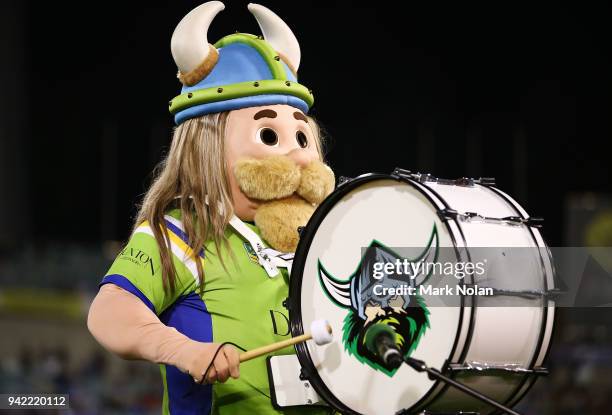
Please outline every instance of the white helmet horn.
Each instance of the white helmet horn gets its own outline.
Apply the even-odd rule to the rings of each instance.
[[[181,74],[187,74],[199,68],[207,59],[211,53],[217,51],[208,43],[207,36],[207,31],[212,21],[218,13],[225,8],[224,4],[219,1],[210,1],[200,5],[187,14],[179,23],[174,30],[171,40],[171,52],[174,60]]]
[[[300,62],[301,55],[299,44],[295,36],[289,27],[280,17],[270,10],[262,5],[252,3],[248,5],[248,9],[255,17],[259,25],[265,40],[271,44],[277,52],[281,54],[286,59],[291,69],[297,72]]]

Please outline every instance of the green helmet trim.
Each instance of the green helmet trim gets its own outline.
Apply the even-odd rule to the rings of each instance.
[[[231,84],[220,87],[215,87],[197,90],[190,92],[181,94],[172,99],[169,103],[169,109],[170,113],[174,114],[182,110],[196,105],[233,99],[249,96],[272,94],[292,95],[305,101],[309,108],[314,104],[314,97],[311,90],[299,83],[275,79],[271,80],[250,81]]]
[[[286,80],[287,78],[284,67],[281,62],[278,53],[273,49],[269,43],[262,38],[254,35],[241,33],[237,33],[224,37],[214,44],[217,49],[235,43],[240,43],[245,44],[257,50],[264,59],[268,66],[274,79],[281,80]]]

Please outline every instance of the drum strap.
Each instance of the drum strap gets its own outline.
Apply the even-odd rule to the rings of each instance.
[[[233,215],[229,222],[236,232],[238,232],[243,238],[247,240],[256,254],[260,265],[265,269],[269,277],[273,278],[279,275],[279,271],[278,268],[286,268],[290,274],[294,253],[282,253],[271,248],[267,248],[259,236],[235,215]]]

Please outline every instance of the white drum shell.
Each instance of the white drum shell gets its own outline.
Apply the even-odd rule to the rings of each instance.
[[[546,247],[537,229],[473,221],[442,221],[436,212],[443,207],[492,217],[527,216],[520,206],[506,195],[494,189],[478,185],[467,187],[379,178],[359,185],[337,200],[320,222],[311,239],[303,266],[300,299],[300,316],[303,327],[318,319],[329,319],[335,334],[335,340],[329,345],[320,347],[308,345],[308,354],[321,380],[336,398],[353,411],[365,414],[393,414],[403,408],[424,409],[435,411],[488,411],[480,403],[455,390],[445,388],[407,367],[402,367],[392,377],[369,368],[344,351],[340,340],[345,313],[324,296],[317,280],[317,267],[319,259],[336,277],[349,277],[355,270],[356,262],[346,258],[357,258],[361,249],[369,245],[375,238],[390,247],[420,246],[434,223],[439,231],[440,247]],[[529,299],[518,297],[493,296],[486,307],[471,307],[471,299],[466,297],[464,307],[430,307],[430,329],[424,336],[412,356],[425,361],[432,367],[442,368],[446,363],[472,363],[529,368],[542,364],[551,336],[554,306],[543,298]],[[503,290],[545,290],[553,286],[552,268],[548,260],[539,257],[523,261],[524,272],[514,278],[508,278],[502,261],[494,279],[487,284]],[[509,403],[529,387],[523,376],[515,376],[501,372],[475,376],[469,373],[458,374],[458,379],[491,397]]]

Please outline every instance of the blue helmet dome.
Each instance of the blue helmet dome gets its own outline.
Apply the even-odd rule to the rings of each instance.
[[[312,91],[297,82],[297,70],[300,60],[300,52],[297,40],[289,28],[278,16],[268,9],[260,5],[250,4],[249,8],[259,23],[263,36],[239,33],[226,36],[213,45],[208,44],[206,34],[202,40],[201,32],[206,33],[211,22],[217,13],[225,8],[221,2],[214,1],[203,4],[193,10],[183,18],[175,30],[171,44],[172,53],[179,70],[178,78],[184,83],[180,94],[169,102],[170,112],[175,116],[175,123],[179,124],[188,119],[207,114],[255,106],[283,104],[292,106],[306,113],[314,101]]]

